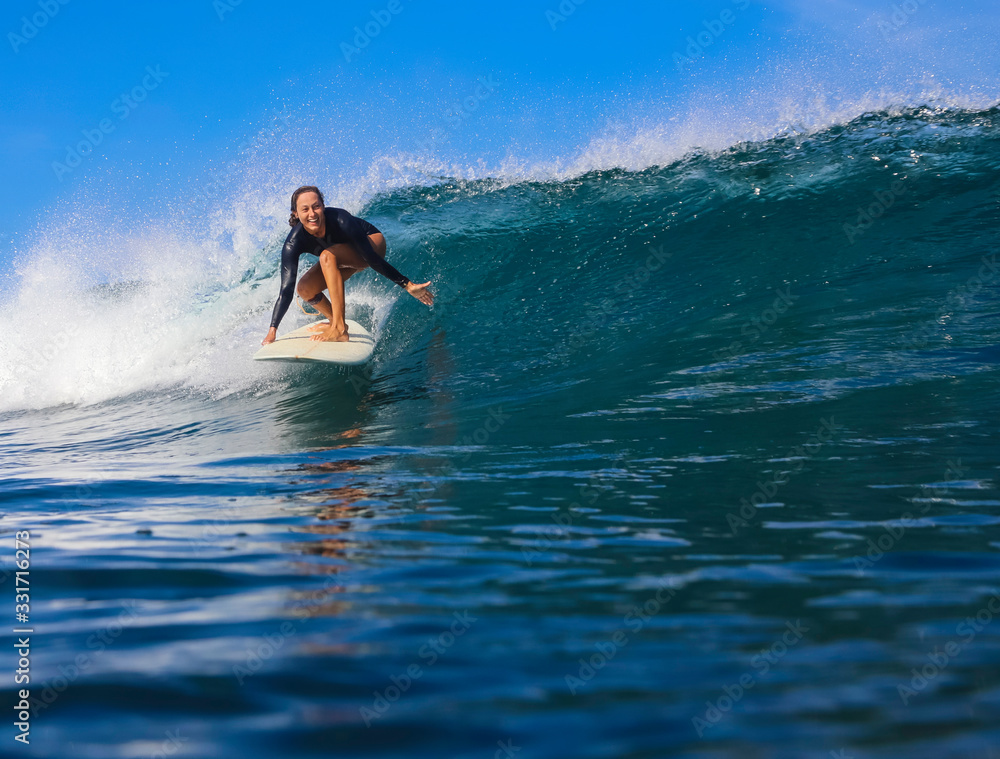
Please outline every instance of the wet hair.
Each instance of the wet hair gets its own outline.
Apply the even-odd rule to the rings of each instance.
[[[321,204],[325,206],[325,201],[322,193],[317,186],[301,186],[292,193],[291,200],[291,214],[289,220],[290,227],[295,227],[299,222],[296,212],[297,201],[302,194],[313,192],[317,194]]]

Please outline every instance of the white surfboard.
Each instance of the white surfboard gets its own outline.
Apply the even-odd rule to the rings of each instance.
[[[312,327],[325,321],[304,326],[276,339],[273,343],[262,347],[252,358],[263,361],[320,362],[349,366],[364,364],[372,357],[375,343],[370,333],[354,320],[346,320],[350,342],[322,342],[310,340],[317,332],[310,331]]]

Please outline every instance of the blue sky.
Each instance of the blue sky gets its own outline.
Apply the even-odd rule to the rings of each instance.
[[[497,166],[506,161],[568,161],[604,136],[654,131],[703,110],[703,123],[727,119],[742,129],[755,119],[764,128],[788,109],[816,118],[816,97],[828,99],[828,107],[879,92],[897,97],[939,83],[945,93],[996,98],[1000,9],[994,0],[906,0],[902,2],[820,0],[662,2],[525,0],[485,3],[433,3],[426,0],[345,0],[293,6],[271,0],[185,0],[151,3],[71,0],[8,0],[1,13],[0,93],[0,260],[30,252],[32,232],[48,223],[63,204],[101,203],[108,218],[127,218],[131,209],[178,204],[220,173],[229,182],[249,141],[268,139],[277,196],[313,166],[326,180],[358,175],[386,156],[431,155],[451,164]],[[367,41],[355,31],[367,27],[373,34]],[[79,145],[86,154],[70,165]]]

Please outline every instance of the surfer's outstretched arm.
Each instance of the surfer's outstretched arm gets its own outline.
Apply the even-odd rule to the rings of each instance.
[[[376,252],[366,231],[359,222],[357,218],[345,212],[337,214],[336,221],[344,233],[351,241],[353,246],[368,266],[405,289],[414,297],[429,306],[433,304],[433,294],[428,288],[431,283],[415,284],[403,275]]]
[[[281,284],[278,298],[273,309],[270,329],[261,344],[265,345],[274,342],[278,325],[289,307],[293,298],[300,254],[290,240],[285,243],[282,251]]]

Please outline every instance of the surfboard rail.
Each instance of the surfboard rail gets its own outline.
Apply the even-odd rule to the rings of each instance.
[[[325,323],[324,320],[301,327],[278,338],[272,343],[261,348],[253,357],[257,361],[311,362],[328,363],[344,366],[352,366],[364,364],[370,359],[374,351],[375,341],[369,332],[356,321],[346,320],[350,342],[319,342],[311,339],[315,333],[310,329],[318,324]]]

